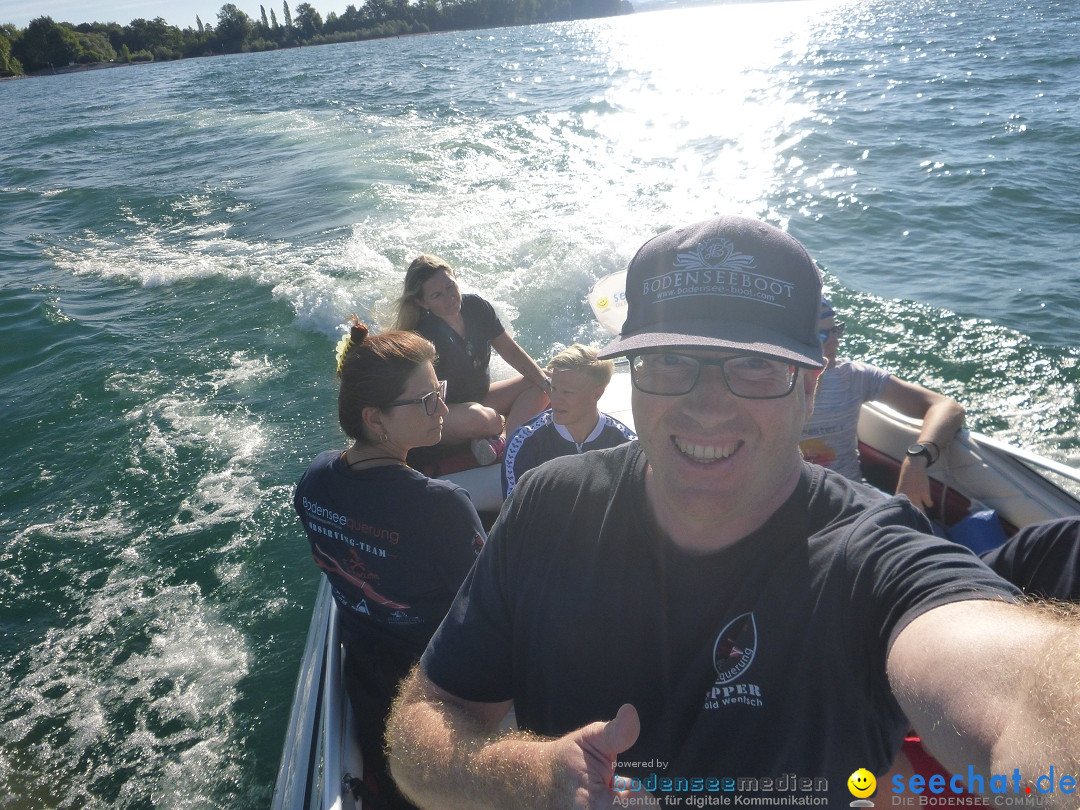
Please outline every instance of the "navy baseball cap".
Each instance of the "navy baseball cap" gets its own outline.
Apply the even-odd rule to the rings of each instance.
[[[798,241],[774,226],[752,219],[731,215],[717,217],[663,233],[644,243],[628,266],[626,286],[627,315],[619,337],[598,353],[600,359],[664,348],[721,349],[770,357],[813,369],[824,367],[818,325],[822,296],[821,276],[813,259]]]

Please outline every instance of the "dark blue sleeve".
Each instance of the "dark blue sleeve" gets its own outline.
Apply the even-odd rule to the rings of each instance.
[[[504,501],[509,492],[509,483],[508,476],[507,459],[504,458],[504,462],[500,466],[501,491]]]
[[[512,683],[508,675],[512,670],[513,612],[506,579],[506,550],[498,524],[466,577],[448,613],[429,643],[421,659],[421,667],[425,675],[435,684],[452,694],[467,700],[492,703],[512,699]]]
[[[486,540],[486,533],[469,495],[463,488],[455,487],[447,493],[446,499],[435,511],[437,518],[436,535],[444,539],[438,546],[439,571],[450,591],[456,591],[474,563]]]
[[[880,654],[886,655],[899,632],[918,616],[944,604],[973,599],[1016,601],[1018,590],[992,571],[971,551],[958,544],[932,536],[925,518],[905,497],[885,499],[880,505],[866,510],[854,523],[843,545],[843,564],[839,569],[847,572],[853,605],[870,605],[867,616],[878,630]]]
[[[605,427],[596,441],[595,446],[590,444],[589,449],[600,449],[618,446],[622,443],[635,440],[637,437],[636,433],[622,422],[607,414],[602,414],[601,418],[606,421]]]
[[[463,297],[463,316],[467,319],[469,332],[479,338],[488,341],[502,334],[505,330],[493,306],[486,300],[477,295],[468,294]]]
[[[546,411],[530,422],[518,428],[510,437],[507,443],[502,469],[502,485],[504,498],[514,489],[523,474],[545,459],[538,459],[541,437],[550,428],[546,424],[546,418],[550,412]]]
[[[535,433],[524,441],[514,461],[514,470],[515,484],[520,481],[521,476],[541,463],[543,459],[538,459],[536,449],[540,443],[539,438]]]
[[[981,554],[981,558],[997,573],[1033,596],[1074,601],[1080,599],[1080,516],[1041,522],[1021,529],[1001,546]]]

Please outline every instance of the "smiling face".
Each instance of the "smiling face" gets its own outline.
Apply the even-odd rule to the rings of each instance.
[[[849,776],[848,785],[849,791],[854,797],[862,799],[866,798],[873,794],[876,788],[876,781],[875,776],[871,772],[864,768],[860,768]]]
[[[801,369],[791,394],[778,399],[747,399],[734,396],[727,387],[719,365],[705,365],[693,390],[682,396],[648,395],[634,388],[632,403],[636,430],[649,462],[645,495],[660,526],[684,522],[720,521],[737,539],[761,525],[792,492],[802,467],[798,444],[804,422],[812,408],[814,376]],[[724,351],[688,351],[684,353],[711,360],[726,357]]]
[[[588,431],[596,425],[598,417],[597,403],[605,390],[605,386],[597,386],[583,370],[554,370],[550,376],[551,382],[550,397],[553,420],[558,424],[569,426],[579,426]]]
[[[441,438],[443,417],[449,412],[446,404],[440,399],[434,413],[428,416],[422,403],[413,403],[391,407],[378,411],[378,424],[372,432],[377,436],[381,433],[386,433],[388,443],[407,452],[413,448],[437,444]],[[423,397],[439,387],[433,366],[429,361],[417,367],[407,380],[405,387],[398,399],[405,400]]]
[[[456,316],[461,310],[461,296],[454,275],[444,269],[439,269],[421,286],[421,290],[418,300],[422,307],[445,320]]]

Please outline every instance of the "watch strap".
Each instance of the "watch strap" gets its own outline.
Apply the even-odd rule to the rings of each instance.
[[[913,444],[908,448],[907,455],[914,457],[925,455],[927,458],[927,467],[931,466],[939,460],[941,452],[939,447],[934,441],[920,441]]]

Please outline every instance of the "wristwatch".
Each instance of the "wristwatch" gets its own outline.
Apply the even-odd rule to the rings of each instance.
[[[907,448],[906,455],[910,458],[925,456],[927,460],[927,467],[933,465],[937,460],[940,452],[935,443],[931,442],[918,442],[911,445]],[[937,453],[930,450],[931,445]]]

